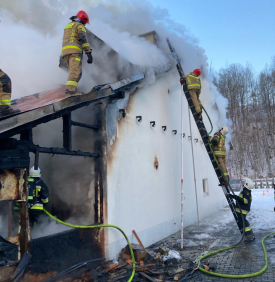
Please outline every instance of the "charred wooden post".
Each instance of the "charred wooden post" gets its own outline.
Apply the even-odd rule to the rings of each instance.
[[[36,150],[35,154],[35,158],[34,169],[37,170],[39,166],[39,150]]]
[[[23,174],[23,180],[21,177],[19,185],[23,185],[23,189],[21,193],[19,193],[19,197],[20,197],[18,201],[19,203],[19,247],[20,245],[19,252],[19,259],[23,258],[24,253],[28,252],[29,247],[30,235],[29,217],[28,208],[28,171],[26,168],[25,170],[21,170]]]
[[[11,237],[12,223],[12,202],[13,201],[9,200],[8,207],[8,237]]]
[[[63,122],[63,146],[67,151],[71,151],[72,149],[72,134],[71,125],[72,127],[71,113],[69,113],[67,114],[62,116]]]

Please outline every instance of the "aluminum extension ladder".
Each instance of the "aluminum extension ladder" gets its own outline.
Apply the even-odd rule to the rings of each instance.
[[[198,119],[198,115],[195,110],[195,107],[193,103],[188,90],[187,87],[185,79],[183,78],[184,74],[183,70],[180,63],[179,59],[174,49],[170,43],[169,39],[167,37],[167,42],[170,50],[176,62],[176,66],[178,70],[181,79],[180,78],[180,82],[182,86],[190,109],[193,115],[196,124],[199,131],[207,152],[212,164],[224,193],[230,208],[237,224],[239,228],[241,233],[242,228],[239,227],[240,226],[237,214],[235,210],[236,206],[236,205],[233,200],[227,196],[230,192],[229,186],[227,184],[224,180],[222,173],[218,164],[215,158],[210,145],[209,142],[209,136],[203,122]]]

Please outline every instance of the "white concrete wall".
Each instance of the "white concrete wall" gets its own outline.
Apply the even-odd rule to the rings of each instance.
[[[133,229],[137,232],[145,246],[149,245],[180,230],[181,192],[181,95],[182,95],[177,72],[173,71],[163,77],[158,79],[155,84],[138,90],[131,98],[127,110],[127,117],[117,122],[117,138],[109,150],[107,172],[107,220],[109,224],[114,224],[122,228],[132,242],[136,242],[132,234]],[[220,208],[225,202],[223,193],[217,185],[218,181],[204,146],[200,141],[200,136],[191,115],[193,139],[199,138],[199,142],[194,144],[194,150],[198,200],[200,219]],[[184,95],[183,103],[184,113],[183,117],[185,138],[183,151],[184,159],[184,226],[196,222],[197,218],[191,147],[191,141],[187,138],[190,134],[187,103]],[[126,242],[118,230],[109,229],[106,233],[106,256],[111,259],[116,258],[122,247],[126,246]],[[210,194],[206,196],[203,195],[202,178],[208,178]],[[157,171],[154,166],[155,156],[158,160],[159,166]],[[150,121],[156,121],[156,128],[150,128]],[[136,117],[142,115],[142,122],[137,124]],[[167,132],[162,131],[163,125],[167,125]],[[174,129],[178,131],[177,135],[171,134]]]

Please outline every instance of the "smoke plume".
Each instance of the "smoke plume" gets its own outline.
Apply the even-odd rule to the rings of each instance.
[[[166,10],[153,7],[148,1],[107,1],[69,0],[65,1],[47,0],[36,1],[28,0],[2,0],[0,6],[0,29],[1,35],[0,56],[0,67],[11,77],[13,88],[12,99],[59,87],[65,84],[67,79],[67,72],[58,67],[61,51],[63,31],[65,25],[70,22],[69,18],[80,10],[85,10],[89,15],[91,25],[86,28],[107,44],[103,45],[95,39],[91,43],[93,50],[94,61],[93,65],[88,65],[84,54],[83,76],[79,84],[80,90],[88,91],[96,85],[114,82],[138,73],[145,73],[147,79],[138,87],[145,87],[155,81],[157,75],[166,71],[173,66],[173,60],[165,40],[168,36],[181,60],[184,71],[188,73],[199,67],[203,69],[201,100],[212,119],[215,130],[224,125],[230,125],[230,121],[226,117],[227,100],[218,93],[208,74],[207,57],[195,38],[187,33],[185,27],[174,21]],[[47,155],[42,157],[40,162],[44,180],[55,194],[56,203],[63,203],[71,210],[73,204],[78,204],[87,218],[85,222],[92,223],[94,215],[86,210],[93,210],[94,196],[92,191],[94,186],[93,161],[71,157],[52,157]],[[62,146],[61,127],[61,121],[57,120],[42,126],[35,130],[35,141],[43,146]],[[96,136],[92,133],[88,133],[82,129],[75,129],[74,134],[77,139],[76,148],[92,152]],[[90,106],[77,112],[73,115],[90,124],[97,121],[92,111],[96,111],[96,106]],[[158,48],[138,35],[155,30],[158,35]],[[68,216],[72,215],[71,211]]]

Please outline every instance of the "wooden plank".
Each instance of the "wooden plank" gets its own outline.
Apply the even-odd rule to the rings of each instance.
[[[148,275],[143,272],[140,272],[139,274],[142,279],[147,280],[153,282],[155,282],[155,279],[152,278]]]
[[[29,167],[30,159],[31,158],[0,158],[0,169],[13,169],[14,167],[19,168],[25,168]]]
[[[0,133],[2,133],[25,124],[33,121],[48,115],[55,113],[53,106],[54,105],[49,105],[42,108],[40,108],[27,112],[21,114],[14,117],[11,117],[0,121]]]
[[[10,158],[14,157],[17,158],[24,157],[28,157],[29,155],[29,150],[26,148],[17,148],[19,149],[4,150],[0,150],[0,158],[4,158],[8,157]]]
[[[19,195],[19,184],[17,175],[14,172],[7,169],[0,169],[0,181],[1,185],[0,194],[0,201],[7,200],[11,200],[18,199]]]
[[[111,264],[107,266],[107,268],[102,271],[102,273],[106,273],[116,268],[117,266],[118,268],[118,264],[114,263],[115,264]]]
[[[139,237],[135,231],[134,229],[132,232],[136,238],[140,245],[140,247],[141,245],[143,249],[146,253],[147,252]]]
[[[148,264],[146,265],[140,266],[136,266],[136,272],[141,272],[148,271],[148,270],[156,268],[156,264]]]

